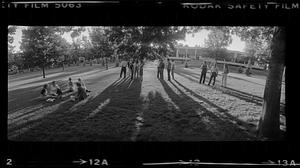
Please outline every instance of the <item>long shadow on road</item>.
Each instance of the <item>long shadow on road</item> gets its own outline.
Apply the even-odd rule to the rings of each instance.
[[[259,96],[245,92],[231,88],[228,87],[224,88],[217,88],[216,86],[215,90],[216,89],[223,92],[224,93],[238,98],[244,100],[248,102],[254,103],[261,106],[262,104],[263,98]],[[198,82],[196,83],[200,82],[198,81],[191,77],[198,77],[190,74],[194,74],[196,73],[192,73],[185,71],[177,71],[176,73],[179,75],[184,77],[194,82]],[[285,104],[284,103],[280,103],[281,105],[281,111],[284,111]],[[205,79],[208,79],[206,83],[207,83],[209,79],[207,78]],[[216,82],[220,81],[216,79]],[[248,82],[250,81],[246,80],[244,80]],[[236,78],[239,79],[241,78]]]
[[[190,134],[181,135],[189,140],[195,141],[200,140],[256,140],[255,135],[251,135],[247,130],[247,129],[237,124],[233,124],[233,121],[239,120],[235,118],[226,113],[215,114],[207,109],[199,103],[186,94],[177,86],[173,82],[169,82],[180,92],[180,96],[175,93],[171,88],[165,81],[161,81],[162,85],[169,96],[176,105],[178,105],[184,115],[185,120],[186,124],[186,133],[190,130]],[[202,96],[201,100],[205,99]],[[209,100],[205,100],[206,102]],[[220,107],[217,109],[221,109]]]
[[[194,81],[199,83],[201,74],[199,71],[199,74],[189,71],[182,69],[178,69],[174,71],[176,72],[175,73],[183,75],[190,75],[188,76],[193,77],[197,79],[198,80],[196,80],[192,78],[190,78],[194,80]],[[205,83],[208,83],[211,75],[209,74],[211,73],[207,72],[205,80]],[[219,82],[220,82],[219,79],[216,78],[216,83]]]
[[[233,96],[240,99],[245,101],[248,102],[254,103],[261,106],[262,104],[261,99],[259,99],[259,97],[254,95],[233,89],[229,88],[224,89],[215,87],[215,89],[216,89],[220,91],[222,91],[222,93],[232,96]],[[189,76],[189,74],[186,74],[177,72],[177,74],[193,82],[197,82],[197,83],[199,82]]]
[[[139,80],[131,81],[129,78],[117,80],[110,85],[98,95],[89,98],[76,104],[71,101],[67,101],[59,105],[58,109],[52,112],[46,116],[36,121],[37,125],[16,137],[14,140],[33,141],[129,141],[132,134],[135,128],[135,120],[137,112],[137,106],[141,103],[139,98],[141,90],[141,84]]]
[[[184,99],[182,98],[174,92],[170,92],[167,87],[166,91],[173,102],[179,106],[179,109],[177,109],[169,102],[167,102],[159,92],[150,92],[148,95],[149,103],[149,107],[144,112],[143,117],[145,121],[137,138],[138,141],[190,141],[209,140],[213,139],[211,134],[206,128],[204,124],[200,122],[197,118],[197,114],[192,111],[184,105],[185,101],[183,102]],[[179,105],[178,102],[182,102]]]

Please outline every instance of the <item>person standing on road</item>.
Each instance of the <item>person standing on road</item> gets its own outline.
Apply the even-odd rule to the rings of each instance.
[[[203,83],[204,85],[206,76],[207,70],[207,65],[205,60],[201,67],[202,71],[201,70],[201,75],[199,83],[201,84],[202,83],[202,79],[203,79]]]
[[[210,79],[208,85],[210,85],[212,78],[213,80],[213,87],[215,85],[215,81],[218,74],[217,62],[216,64],[215,62],[214,66],[212,66],[211,70],[211,74]]]
[[[172,66],[170,60],[171,59],[167,59],[167,70],[168,78],[169,82],[171,79],[171,75],[170,74]]]
[[[224,64],[222,78],[222,85],[220,86],[225,87],[227,86],[227,76],[229,72],[229,69],[227,64]]]
[[[159,59],[159,61],[157,65],[157,78],[160,78],[160,72],[161,66],[160,68],[161,64],[161,61],[163,60]]]
[[[129,68],[131,72],[131,81],[133,79],[134,73],[134,60],[132,60],[129,65]]]
[[[137,59],[136,59],[134,63],[134,77],[137,78],[138,78],[139,72],[138,74],[139,70],[139,63]]]
[[[162,79],[164,79],[164,74],[163,76],[165,65],[163,61],[164,60],[161,60],[160,65],[160,79],[164,80]]]
[[[124,79],[126,76],[126,70],[127,62],[124,60],[123,59],[121,63],[121,68],[120,77],[121,79],[123,72],[124,74]]]
[[[140,74],[139,74],[142,82],[143,78],[143,70],[144,64],[143,60],[140,60],[139,66],[139,70]]]
[[[175,63],[174,60],[172,60],[171,65],[171,73],[173,80],[174,78]]]

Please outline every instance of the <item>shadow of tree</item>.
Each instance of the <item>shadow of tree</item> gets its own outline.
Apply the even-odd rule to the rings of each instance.
[[[180,109],[176,109],[171,103],[167,102],[159,92],[150,92],[148,95],[149,103],[149,107],[144,112],[143,117],[145,121],[137,138],[137,141],[184,141],[207,140],[211,140],[212,136],[210,132],[204,128],[206,126],[197,120],[197,114],[192,114],[190,110],[187,110],[184,106],[180,106]],[[178,99],[182,99],[174,92],[174,96],[178,97]],[[196,132],[200,132],[200,134],[196,134]],[[172,101],[175,99],[171,97]]]
[[[247,102],[253,103],[259,106],[262,106],[263,100],[261,97],[248,93],[231,88],[225,87],[227,88],[221,87],[214,87],[214,89],[218,90],[225,94],[238,98]],[[249,126],[249,129],[247,129],[252,131],[250,132],[256,133],[256,127],[255,129],[253,124],[248,125],[250,124],[243,122],[236,121],[239,123],[244,126],[247,127]],[[193,82],[194,82],[198,83],[199,82],[189,76],[189,74],[185,74],[183,73],[177,72],[177,74]],[[280,103],[280,111],[282,115],[285,115],[285,105],[284,103]],[[281,132],[280,139],[278,140],[282,140],[284,137],[284,132]],[[226,116],[229,117],[231,118],[235,116]],[[284,124],[282,121],[281,124]],[[225,112],[224,114],[226,114]],[[227,115],[229,115],[228,113]]]
[[[125,79],[117,80],[99,94],[94,97],[90,97],[83,103],[74,108],[74,102],[68,101],[60,105],[58,109],[37,121],[35,121],[41,123],[36,126],[19,135],[15,140],[30,141],[125,141],[130,140],[130,136],[134,130],[134,122],[137,112],[135,108],[140,102],[139,98],[141,89],[141,84],[139,80],[132,81],[127,78]],[[91,113],[95,113],[90,118],[88,117]],[[103,106],[103,102],[107,103]]]
[[[221,91],[226,94],[228,94],[230,95],[246,101],[254,103],[258,105],[262,105],[263,98],[259,96],[249,93],[238,90],[232,88],[226,87],[227,88],[221,87],[223,88],[219,88],[215,87],[220,91]],[[191,74],[196,74],[191,72],[185,71],[181,70],[183,71],[178,71],[176,72],[177,74],[182,76],[194,82],[198,82],[196,83],[200,82],[190,77],[191,76],[197,78],[197,76]],[[281,102],[281,110],[283,113],[285,105],[285,104]],[[220,82],[217,78],[216,81],[216,82]],[[209,81],[209,78],[205,78],[208,79],[207,82]],[[244,81],[248,82],[250,81],[246,80]],[[236,78],[242,80],[244,79]],[[198,78],[200,78],[199,76]],[[257,84],[256,82],[255,84]]]
[[[231,78],[244,81],[258,85],[263,86],[264,86],[266,85],[258,83],[245,79],[232,76],[227,76],[230,78]]]
[[[245,124],[239,125],[243,122],[224,112],[219,114],[210,111],[197,102],[193,99],[187,95],[177,86],[173,82],[169,82],[180,92],[180,96],[177,95],[165,81],[161,81],[162,84],[165,90],[174,103],[180,107],[181,111],[187,119],[186,121],[189,122],[191,127],[188,129],[192,129],[195,127],[199,127],[203,129],[206,128],[206,132],[210,132],[210,136],[206,137],[207,135],[206,133],[204,139],[202,134],[202,138],[196,138],[193,140],[256,140],[255,135],[254,135],[247,131],[247,128],[244,128]],[[201,131],[197,131],[198,135],[202,133]],[[193,120],[193,118],[196,123],[191,123]],[[204,100],[203,96],[200,100]],[[205,100],[206,103],[209,100]],[[209,103],[210,105],[213,103]],[[217,105],[213,105],[214,107]],[[221,109],[220,107],[217,109]]]
[[[190,78],[194,80],[194,81],[199,83],[201,74],[201,72],[199,72],[199,74],[189,71],[182,69],[179,69],[175,70],[175,74],[176,73],[183,75],[188,75],[197,79],[198,80],[196,80],[192,78]],[[208,83],[210,79],[211,73],[207,72],[206,74],[205,83]],[[216,83],[219,82],[221,81],[217,78],[216,79]]]
[[[245,94],[245,92],[240,91],[229,88],[226,87],[226,89],[224,88],[215,87],[216,90],[222,91],[222,92],[231,96],[233,96],[245,101],[248,102],[254,103],[261,106],[262,105],[262,101],[261,103],[260,100],[255,99],[255,96],[250,94]],[[197,82],[197,83],[199,82],[194,79],[188,76],[190,75],[182,73],[176,73],[179,75],[187,79],[188,79],[193,82]],[[230,90],[232,91],[229,91]]]
[[[196,97],[202,101],[203,101],[207,103],[211,106],[216,108],[219,112],[223,112],[228,111],[220,107],[209,101],[203,97],[197,94],[193,91],[190,89],[189,89],[180,83],[175,79],[176,80],[172,80],[174,81],[180,86],[192,95]]]

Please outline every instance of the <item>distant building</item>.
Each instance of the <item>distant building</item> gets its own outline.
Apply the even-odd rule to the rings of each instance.
[[[204,59],[203,57],[209,50],[208,48],[198,47],[191,47],[181,46],[177,46],[176,49],[176,53],[174,57],[178,59],[178,58],[180,59],[197,60]],[[229,50],[227,50],[227,51],[230,56],[230,60],[227,61],[236,62],[241,62],[241,58],[242,59],[246,57],[246,55],[244,52]]]

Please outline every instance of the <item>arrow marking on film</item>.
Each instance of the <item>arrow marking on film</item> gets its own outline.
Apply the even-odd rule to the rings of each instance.
[[[80,163],[80,165],[87,163],[88,162],[82,159],[78,160],[80,161],[73,161],[73,163]]]

